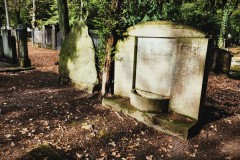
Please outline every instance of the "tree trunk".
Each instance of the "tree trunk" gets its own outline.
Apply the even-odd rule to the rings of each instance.
[[[36,5],[35,0],[32,0],[33,4],[33,6],[32,13],[33,11],[32,18],[32,28],[38,27],[37,26],[35,17],[36,13]]]
[[[5,5],[6,19],[6,23],[8,30],[10,28],[9,17],[8,13],[7,0],[4,0]]]
[[[112,72],[113,68],[113,56],[112,51],[115,43],[114,42],[114,38],[115,37],[111,36],[107,39],[106,53],[107,53],[105,57],[103,70],[102,81],[102,91],[101,89],[102,96],[106,96],[108,94],[112,94],[113,92],[113,76],[114,76]]]
[[[234,3],[236,4],[229,4],[231,3],[225,4],[225,6],[223,10],[223,15],[221,25],[220,32],[218,40],[218,47],[220,48],[224,48],[225,44],[224,46],[224,37],[226,33],[227,25],[230,15],[234,12],[232,11],[236,10],[238,8],[239,2]]]
[[[58,7],[59,17],[59,23],[61,30],[63,34],[63,39],[65,39],[65,38],[70,31],[69,21],[68,12],[67,0],[57,0]]]
[[[15,13],[17,20],[17,24],[22,24],[21,17],[21,9],[20,4],[21,4],[20,0],[15,0],[15,4],[17,5],[17,9],[16,7]]]

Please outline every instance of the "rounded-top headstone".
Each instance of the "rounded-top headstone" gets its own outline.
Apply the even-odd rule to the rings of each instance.
[[[141,23],[129,28],[128,30],[128,34],[129,36],[148,37],[169,37],[167,38],[175,37],[173,38],[180,37],[185,38],[189,37],[194,38],[202,38],[206,37],[206,34],[194,28],[188,26],[177,24],[173,22],[167,21],[148,21],[150,22],[145,22]]]

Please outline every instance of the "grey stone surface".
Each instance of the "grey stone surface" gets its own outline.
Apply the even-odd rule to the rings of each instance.
[[[172,78],[172,72],[174,64],[173,59],[174,61],[174,55],[176,55],[177,49],[176,44],[177,44],[175,39],[159,38],[138,38],[137,58],[136,77],[136,88],[142,90],[153,93],[161,95],[168,96],[170,95],[171,82]]]
[[[226,74],[228,74],[230,70],[232,56],[230,52],[224,49],[214,48],[213,49],[211,53],[209,69],[210,71],[215,73],[217,74],[221,73]]]
[[[169,96],[169,110],[198,120],[206,87],[205,63],[207,55],[208,41],[205,34],[193,28],[165,21],[159,21],[157,22],[148,22],[137,25],[128,29],[128,33],[129,37],[124,41],[120,41],[117,45],[117,49],[115,67],[115,80],[114,91],[115,95],[123,97],[131,97],[131,89],[137,89],[151,93],[160,96]]]
[[[229,76],[233,78],[240,79],[240,57],[238,56],[234,56],[236,57],[232,57],[231,65],[230,69]]]
[[[154,94],[144,91],[133,89],[130,98],[130,104],[133,106],[137,106],[136,108],[140,110],[140,111],[147,112],[157,113],[158,112],[168,112],[169,102],[169,97],[157,96]]]
[[[27,28],[22,25],[19,25],[17,29],[16,30],[17,35],[18,51],[18,55],[19,65],[22,67],[31,67],[31,62],[28,56],[28,52],[27,39]]]
[[[40,43],[41,44],[43,40],[42,39],[42,32],[43,31],[39,30],[39,28],[35,28],[33,31],[33,43]]]
[[[115,68],[114,87],[114,91],[115,95],[118,95],[124,97],[130,97],[131,93],[131,91],[133,88],[132,84],[133,80],[133,73],[134,59],[135,45],[135,41],[136,43],[135,37],[128,37],[126,40],[118,42],[117,47],[117,52],[116,56],[117,58],[115,62]]]
[[[4,26],[1,30],[2,37],[2,41],[3,47],[4,58],[10,62],[15,64],[16,62],[17,64],[17,59],[16,46],[16,42],[15,37],[11,35],[12,30],[7,30]]]
[[[57,50],[57,26],[56,25],[52,25],[52,33],[51,37],[52,41],[52,48],[53,50]]]
[[[56,41],[57,45],[57,50],[60,50],[62,45],[63,37],[62,38],[62,33],[60,30],[57,34],[57,40],[56,38],[57,43]]]
[[[168,21],[151,21],[149,22],[141,23],[132,27],[131,26],[128,30],[128,35],[138,37],[165,37],[172,38],[179,37],[186,38],[192,37],[198,38],[207,36],[202,32],[191,27],[186,26],[178,24]]]
[[[64,41],[60,52],[59,71],[61,78],[62,81],[66,81],[63,79],[69,79],[73,85],[74,85],[81,90],[85,90],[89,92],[90,93],[92,93],[94,88],[98,83],[97,74],[95,63],[95,52],[93,42],[91,38],[88,34],[88,28],[84,23],[80,23],[82,24],[75,25],[73,29],[69,34]]]
[[[186,139],[190,137],[194,134],[194,132],[196,129],[197,120],[183,116],[182,115],[171,112],[167,114],[165,113],[159,113],[155,114],[151,113],[147,113],[137,110],[128,103],[129,99],[113,96],[114,97],[110,97],[103,99],[102,104],[102,105],[111,109],[125,114],[126,115],[130,116],[143,123],[155,129],[164,133],[168,134],[181,138]]]
[[[4,57],[3,48],[2,37],[0,33],[0,58],[3,58]]]
[[[170,109],[176,112],[193,118],[198,119],[199,111],[201,106],[200,105],[202,97],[202,91],[203,85],[204,75],[205,63],[207,50],[208,38],[178,38],[178,51],[173,72],[173,79],[171,91],[170,102]]]

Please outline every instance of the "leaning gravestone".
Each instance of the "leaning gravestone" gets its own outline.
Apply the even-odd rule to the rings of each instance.
[[[66,83],[71,83],[79,89],[89,91],[87,92],[92,93],[94,88],[98,83],[97,74],[95,63],[95,54],[93,42],[91,38],[88,33],[88,28],[84,23],[80,23],[80,24],[75,25],[72,30],[66,38],[63,43],[60,53],[59,70],[60,78],[60,82],[63,83],[68,82]]]
[[[205,34],[189,27],[165,21],[158,21],[154,22],[148,22],[137,25],[128,29],[128,33],[129,37],[125,40],[118,43],[117,48],[115,67],[114,96],[103,100],[103,105],[127,114],[146,124],[164,132],[181,137],[185,138],[189,137],[190,132],[201,118],[201,112],[203,105],[207,82],[207,66],[206,62],[208,46],[208,39]]]

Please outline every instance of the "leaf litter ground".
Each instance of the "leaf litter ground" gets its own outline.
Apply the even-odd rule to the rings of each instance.
[[[29,55],[36,69],[29,71],[0,73],[0,160],[27,159],[35,159],[30,153],[36,154],[39,159],[97,159],[101,160],[108,159],[148,159],[146,160],[159,159],[240,159],[240,80],[230,79],[223,75],[210,75],[209,80],[204,111],[205,119],[204,124],[199,133],[194,137],[187,140],[182,140],[172,136],[164,134],[142,124],[131,118],[105,108],[101,106],[101,98],[98,92],[91,95],[70,86],[58,84],[58,80],[57,67],[55,63],[58,59],[58,52],[41,48],[32,47],[29,43]],[[52,158],[50,154],[44,151],[37,151],[36,148],[45,148],[49,149],[53,154],[57,154],[57,158]]]

